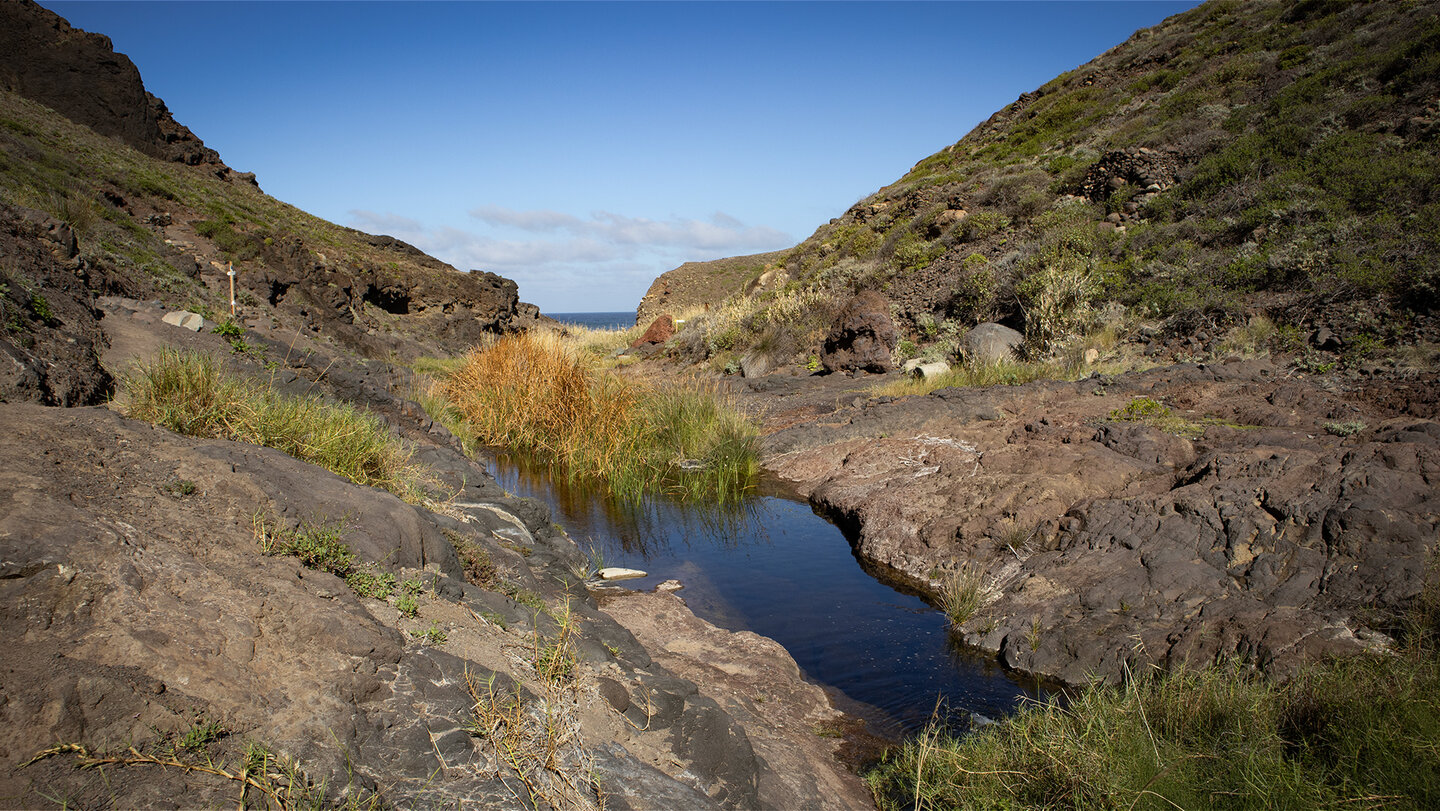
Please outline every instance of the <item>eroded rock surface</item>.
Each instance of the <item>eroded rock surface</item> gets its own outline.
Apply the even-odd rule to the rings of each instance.
[[[943,580],[963,569],[980,575],[986,605],[960,629],[967,642],[997,653],[1007,666],[1077,684],[1094,675],[1116,680],[1127,667],[1238,657],[1281,673],[1308,659],[1386,645],[1386,615],[1403,609],[1424,586],[1440,530],[1440,423],[1377,408],[1364,390],[1343,396],[1263,360],[1205,366],[1183,365],[1113,378],[972,390],[942,390],[918,399],[858,398],[848,407],[796,423],[766,437],[766,466],[791,481],[853,531],[858,554],[898,571],[934,594]],[[1165,402],[1172,413],[1164,420],[1126,420],[1126,405],[1139,396]],[[1374,426],[1348,439],[1329,434],[1324,427],[1339,420]]]
[[[774,720],[721,701],[649,655],[646,645],[599,609],[579,584],[560,584],[580,555],[539,504],[509,496],[441,444],[426,452],[456,498],[441,514],[416,507],[263,447],[178,436],[99,408],[63,409],[0,404],[0,498],[8,506],[0,520],[0,643],[4,648],[0,797],[24,807],[58,795],[83,806],[104,800],[135,808],[183,795],[188,803],[232,803],[236,787],[203,774],[135,765],[108,772],[77,770],[64,754],[20,766],[52,743],[77,743],[94,752],[165,749],[201,718],[221,722],[226,732],[210,754],[233,761],[252,740],[297,759],[311,777],[338,791],[378,791],[387,801],[429,807],[469,801],[500,808],[528,807],[527,790],[476,734],[472,684],[488,684],[536,709],[550,704],[568,730],[557,755],[570,774],[595,778],[619,808],[755,808],[772,796],[822,803],[779,769],[796,762],[769,755],[781,740],[813,740],[810,729],[775,730]],[[417,617],[406,617],[388,600],[362,597],[335,575],[305,568],[295,558],[264,556],[256,538],[259,526],[335,526],[360,557],[380,570],[425,580]],[[536,640],[558,633],[557,617],[568,612],[574,627],[575,676],[560,690],[526,664]],[[746,637],[755,657],[731,659],[745,668],[789,661],[775,644]],[[808,689],[791,663],[768,687],[773,692]],[[810,695],[805,718],[835,715],[821,695]],[[667,608],[675,629],[699,623],[679,604]],[[728,633],[704,626],[705,644],[723,646]],[[443,647],[424,641],[432,627],[447,633]],[[474,582],[477,549],[490,567]]]
[[[111,375],[101,365],[99,357],[104,345],[90,269],[78,255],[77,240],[71,227],[40,212],[0,203],[0,309],[0,401],[30,401],[62,406],[85,405],[101,402],[109,395],[112,384]]]

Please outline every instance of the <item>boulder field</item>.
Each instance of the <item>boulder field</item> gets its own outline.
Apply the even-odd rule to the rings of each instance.
[[[956,629],[967,643],[997,655],[1006,667],[1076,685],[1095,677],[1114,681],[1147,665],[1201,664],[1234,657],[1281,675],[1316,657],[1385,648],[1397,617],[1435,576],[1440,514],[1440,439],[1433,372],[1411,380],[1309,375],[1270,359],[1234,360],[1212,364],[1180,364],[1114,376],[981,389],[942,389],[925,396],[893,398],[869,394],[874,379],[773,377],[748,382],[748,396],[768,415],[763,463],[848,530],[858,556],[938,598],[948,582],[961,582],[978,592],[981,606]]]

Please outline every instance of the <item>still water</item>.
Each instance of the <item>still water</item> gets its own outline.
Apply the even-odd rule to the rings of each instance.
[[[865,572],[841,531],[772,481],[762,484],[762,492],[738,507],[699,509],[659,499],[637,506],[621,505],[502,455],[491,468],[497,479],[510,492],[550,503],[556,519],[582,548],[603,552],[604,564],[648,571],[645,579],[623,581],[626,587],[645,591],[670,578],[685,584],[680,594],[697,615],[723,628],[752,631],[779,641],[792,654],[807,678],[830,689],[839,707],[866,720],[874,732],[893,736],[920,729],[931,717],[940,701],[945,722],[962,728],[977,715],[993,718],[1011,710],[1024,697],[1042,693],[1007,676],[991,659],[958,649],[947,632],[945,616],[902,587],[888,584]]]

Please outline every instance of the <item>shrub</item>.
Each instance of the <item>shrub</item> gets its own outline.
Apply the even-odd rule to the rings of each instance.
[[[227,318],[212,328],[212,333],[227,339],[238,339],[242,337],[245,330],[231,319]]]

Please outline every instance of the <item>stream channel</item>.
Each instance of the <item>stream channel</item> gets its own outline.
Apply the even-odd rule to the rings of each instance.
[[[991,658],[961,649],[949,635],[945,616],[901,585],[888,583],[863,569],[844,533],[775,481],[762,481],[758,494],[729,509],[702,509],[655,498],[635,506],[618,504],[593,489],[568,482],[499,453],[491,471],[509,492],[542,500],[583,551],[593,549],[603,554],[603,565],[645,570],[648,577],[622,582],[628,589],[647,590],[670,578],[683,583],[681,595],[697,616],[726,629],[752,631],[780,642],[792,655],[808,679],[828,689],[840,709],[866,721],[871,732],[893,738],[920,730],[931,718],[941,700],[942,721],[958,731],[978,719],[1006,715],[1025,697],[1042,697],[1043,691],[1008,676]]]

